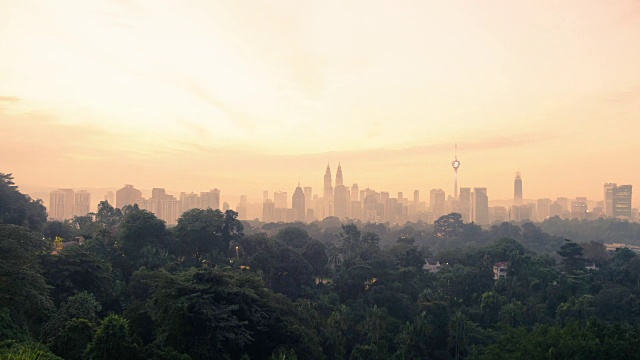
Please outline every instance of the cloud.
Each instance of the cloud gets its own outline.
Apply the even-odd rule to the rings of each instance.
[[[618,104],[636,104],[640,103],[640,85],[635,85],[637,86],[633,86],[623,89],[619,90],[609,94],[605,95],[605,99],[606,101]]]
[[[255,125],[249,114],[237,110],[227,103],[221,100],[203,88],[195,82],[188,79],[181,84],[186,91],[227,115],[234,125],[235,125],[242,129],[247,130],[254,128]]]
[[[11,96],[0,96],[0,103],[4,102],[9,103],[16,103],[20,101],[21,100],[19,97]]]

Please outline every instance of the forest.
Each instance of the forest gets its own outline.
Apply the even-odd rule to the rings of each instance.
[[[309,224],[238,221],[235,211],[192,209],[182,214],[176,226],[170,228],[153,214],[134,205],[119,209],[102,201],[95,212],[63,222],[49,221],[43,204],[20,192],[11,175],[0,173],[0,359],[153,359],[158,360],[243,359],[291,360],[300,359],[395,359],[640,359],[640,258],[629,248],[607,251],[603,243],[640,244],[639,224],[607,219],[580,222],[553,218],[541,223],[504,223],[485,228],[462,221],[458,213],[446,214],[432,224],[419,222],[396,225],[338,221],[335,217]],[[495,264],[502,263],[507,273],[495,280]],[[425,260],[440,262],[439,269],[425,268]]]

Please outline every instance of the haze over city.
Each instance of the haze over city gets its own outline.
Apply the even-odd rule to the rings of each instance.
[[[640,104],[640,5],[637,1],[495,2],[417,2],[391,5],[384,2],[350,2],[346,3],[189,1],[177,3],[123,0],[46,2],[0,1],[0,154],[4,172],[11,172],[25,193],[44,193],[56,188],[116,188],[132,183],[139,189],[165,188],[173,192],[222,189],[222,197],[248,195],[250,201],[261,201],[263,190],[293,192],[298,181],[320,193],[325,164],[343,164],[345,185],[357,184],[392,193],[420,190],[424,201],[430,189],[441,188],[452,193],[454,143],[458,145],[460,186],[488,188],[490,199],[512,199],[514,173],[521,170],[525,184],[525,198],[585,197],[602,201],[602,183],[638,184],[640,169],[629,164],[640,148],[638,140]]]

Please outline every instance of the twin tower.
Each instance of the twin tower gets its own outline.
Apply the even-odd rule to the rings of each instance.
[[[324,214],[317,214],[322,218],[333,216],[343,219],[347,217],[349,212],[350,195],[348,189],[345,185],[344,187],[342,170],[340,162],[337,169],[335,184],[335,189],[333,186],[330,166],[328,163],[324,177],[323,204],[323,210]]]

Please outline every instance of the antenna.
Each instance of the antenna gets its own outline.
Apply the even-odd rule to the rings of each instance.
[[[457,160],[457,142],[455,145],[455,150],[454,155]]]

